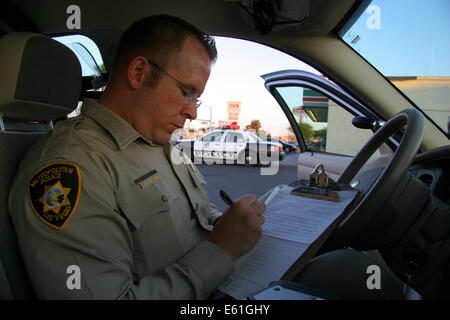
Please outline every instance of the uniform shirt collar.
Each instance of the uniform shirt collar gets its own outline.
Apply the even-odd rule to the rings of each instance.
[[[158,146],[142,136],[123,118],[103,105],[91,99],[84,99],[81,111],[81,115],[92,119],[105,129],[112,137],[120,150],[124,150],[131,143],[140,138],[152,146]]]

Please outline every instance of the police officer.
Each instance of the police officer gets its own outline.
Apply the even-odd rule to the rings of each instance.
[[[205,299],[232,273],[232,262],[253,247],[260,237],[265,205],[254,195],[244,195],[222,214],[213,204],[209,204],[203,176],[182,153],[168,144],[171,133],[178,128],[182,128],[186,120],[196,118],[199,100],[210,74],[211,66],[217,55],[214,40],[183,20],[165,15],[143,18],[133,24],[122,36],[108,87],[98,102],[85,99],[80,117],[58,122],[49,137],[35,144],[21,164],[10,194],[10,204],[23,256],[38,298],[59,299]],[[78,272],[76,281],[71,278],[73,269]]]

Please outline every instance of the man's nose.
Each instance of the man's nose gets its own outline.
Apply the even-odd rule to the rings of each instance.
[[[183,109],[183,113],[188,119],[193,120],[197,118],[197,106],[195,102],[191,102],[193,103],[186,104]]]

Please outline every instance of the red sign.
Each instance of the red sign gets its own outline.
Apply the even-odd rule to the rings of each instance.
[[[239,113],[241,110],[241,102],[239,101],[228,101],[227,104],[227,110],[230,114],[230,112],[235,113]]]

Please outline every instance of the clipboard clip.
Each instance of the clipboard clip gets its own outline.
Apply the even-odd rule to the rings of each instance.
[[[324,165],[322,163],[318,163],[320,164],[317,164],[313,171],[313,172],[310,173],[309,178],[308,186],[312,187],[327,188],[333,186],[333,187],[337,186],[336,182],[327,175],[325,171]]]
[[[338,193],[336,192],[339,188],[338,184],[326,174],[324,166],[322,163],[319,163],[310,174],[308,184],[307,186],[301,186],[294,189],[291,192],[292,195],[304,196],[305,197],[338,202],[340,201]]]

